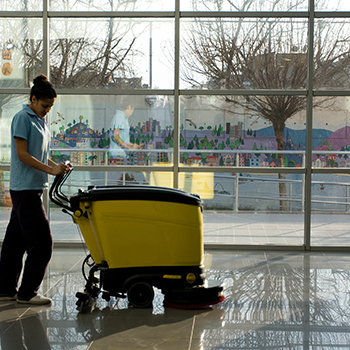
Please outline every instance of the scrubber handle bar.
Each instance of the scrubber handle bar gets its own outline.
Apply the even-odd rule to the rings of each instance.
[[[70,175],[73,169],[73,167],[69,167],[71,168],[63,175],[57,175],[54,180],[50,188],[49,193],[49,197],[51,201],[64,209],[65,209],[71,212],[75,212],[74,211],[69,204],[68,206],[65,202],[69,203],[69,200],[66,195],[63,194],[61,190],[62,187],[65,182]]]

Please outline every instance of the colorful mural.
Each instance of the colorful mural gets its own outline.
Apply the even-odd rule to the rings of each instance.
[[[51,142],[52,153],[54,158],[62,161],[70,159],[73,164],[82,165],[104,165],[107,159],[109,165],[119,165],[123,164],[136,165],[151,165],[171,162],[171,151],[174,145],[174,131],[170,125],[161,130],[158,120],[150,119],[142,124],[130,127],[130,142],[144,145],[144,150],[130,151],[127,160],[111,158],[108,152],[111,141],[110,136],[110,130],[93,130],[89,125],[89,121],[82,116],[78,116],[79,121],[74,120],[66,126],[61,126],[58,133],[53,132]],[[223,125],[203,126],[189,130],[181,126],[180,139],[181,163],[187,165],[214,166],[228,166],[273,167],[277,166],[277,155],[273,153],[277,146],[272,126],[258,130],[243,130],[242,123],[234,125],[227,123]],[[312,159],[314,166],[333,167],[349,167],[348,157],[342,154],[322,155],[322,151],[345,151],[350,149],[350,137],[348,138],[350,127],[346,127],[333,132],[326,130],[313,130],[313,150],[320,150],[320,155],[314,154]],[[296,151],[291,154],[285,154],[284,161],[284,167],[300,167],[303,163],[303,155],[296,152],[305,150],[306,131],[286,128],[284,135],[285,143],[285,150]],[[239,156],[225,151],[242,150]],[[256,151],[253,153],[242,153],[245,151]]]

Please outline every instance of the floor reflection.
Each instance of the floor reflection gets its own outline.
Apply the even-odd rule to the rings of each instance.
[[[129,306],[127,299],[97,300],[95,305],[83,313],[77,311],[75,293],[84,287],[84,281],[81,275],[81,264],[85,254],[83,250],[56,250],[40,292],[52,297],[54,303],[48,307],[30,307],[12,302],[0,302],[0,330],[2,350],[15,349],[74,349],[78,350],[111,349],[294,349],[347,349],[350,343],[350,315],[348,308],[350,301],[350,255],[345,253],[242,251],[208,251],[205,255],[205,264],[208,279],[220,280],[225,286],[225,301],[206,310],[183,310],[163,307],[163,294],[156,290],[152,309],[136,309]]]
[[[1,342],[1,350],[23,350],[46,350],[51,348],[46,331],[41,318],[46,316],[33,311],[27,310],[17,318],[12,320],[8,320],[0,322]],[[0,306],[1,315],[7,311],[13,310],[13,303],[12,305]]]

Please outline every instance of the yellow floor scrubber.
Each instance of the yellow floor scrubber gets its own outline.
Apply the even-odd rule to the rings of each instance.
[[[162,187],[136,185],[128,186],[90,186],[85,190],[80,189],[77,193],[68,198],[62,191],[62,186],[71,173],[72,168],[66,175],[56,177],[49,191],[50,199],[73,218],[74,223],[78,224],[90,253],[85,259],[82,268],[86,283],[84,292],[77,292],[77,304],[80,311],[91,299],[95,299],[101,294],[104,299],[109,300],[111,296],[126,298],[132,306],[140,308],[151,307],[154,295],[154,287],[160,289],[164,295],[164,305],[179,308],[202,308],[224,301],[223,286],[206,279],[203,264],[204,253],[203,236],[202,202],[199,196],[175,189]]]

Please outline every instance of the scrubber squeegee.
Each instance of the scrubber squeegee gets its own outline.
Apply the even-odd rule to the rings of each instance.
[[[217,304],[225,300],[223,293],[223,286],[216,283],[216,281],[206,281],[205,285],[197,286],[190,288],[173,289],[171,293],[167,293],[164,300],[164,306],[167,307],[181,309],[204,309],[209,308],[213,305]]]

